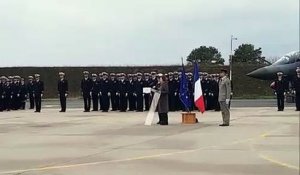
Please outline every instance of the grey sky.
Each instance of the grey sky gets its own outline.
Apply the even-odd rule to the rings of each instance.
[[[0,0],[0,67],[9,66],[76,66],[99,65],[142,65],[165,64],[180,64],[180,57],[186,57],[191,50],[202,45],[215,46],[222,52],[222,56],[227,60],[230,49],[230,35],[234,34],[239,39],[234,44],[234,48],[243,43],[253,43],[257,47],[262,47],[264,56],[268,57],[275,56],[281,56],[290,51],[299,49],[299,0],[294,0]]]

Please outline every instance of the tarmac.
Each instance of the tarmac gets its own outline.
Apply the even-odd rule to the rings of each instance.
[[[294,111],[294,107],[287,107],[284,112],[277,112],[275,107],[232,107],[231,112],[231,127],[219,127],[221,120],[221,112],[208,111],[203,114],[196,112],[200,123],[191,125],[181,124],[181,112],[175,112],[169,113],[170,125],[166,126],[153,125],[148,127],[143,125],[147,113],[125,112],[127,113],[111,112],[106,113],[98,112],[83,113],[81,108],[73,107],[65,113],[59,113],[57,108],[46,103],[41,113],[35,113],[31,110],[7,112],[0,113],[0,175],[8,174],[17,175],[152,175],[156,174],[181,175],[299,175],[299,112]]]

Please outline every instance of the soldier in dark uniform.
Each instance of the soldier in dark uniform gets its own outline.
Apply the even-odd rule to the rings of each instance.
[[[99,107],[99,101],[100,97],[99,99],[100,93],[100,83],[97,79],[97,74],[92,74],[92,85],[91,94],[92,98],[93,110],[91,111],[98,111]]]
[[[178,111],[182,109],[182,103],[180,99],[179,92],[180,94],[180,79],[179,75],[180,76],[178,72],[174,72],[174,74],[173,72],[174,78],[172,86],[173,86],[172,89],[173,97],[172,101],[173,99],[175,103],[175,111]]]
[[[10,111],[11,107],[12,94],[11,87],[11,82],[12,80],[8,78],[7,78],[4,85],[3,90],[3,94],[2,96],[4,100],[3,106],[3,110],[5,110]]]
[[[117,111],[119,108],[119,97],[117,95],[118,84],[118,80],[116,79],[116,75],[115,73],[111,73],[110,76],[109,86],[110,88],[110,99],[112,106],[112,111]]]
[[[93,82],[92,81],[89,77],[89,73],[88,71],[84,71],[84,73],[83,71],[84,77],[81,82],[81,91],[83,96],[84,102],[84,112],[90,112],[91,102],[91,94],[93,86]]]
[[[28,94],[27,89],[24,78],[21,78],[20,85],[20,109],[25,110],[26,105],[27,95]]]
[[[168,93],[169,107],[169,111],[175,111],[176,109],[175,91],[176,87],[175,88],[174,84],[175,86],[174,81],[175,83],[174,79],[173,72],[169,72],[168,75],[168,80],[169,78],[168,82],[169,94]]]
[[[219,79],[217,74],[213,74],[213,77],[211,81],[211,85],[212,101],[212,109],[214,109],[216,111],[220,111],[220,106],[218,101],[219,93]]]
[[[5,76],[1,76],[0,79],[0,112],[3,112],[5,104],[3,103],[5,102],[4,99],[4,87],[6,83],[6,78]]]
[[[133,76],[135,75],[129,74],[128,75],[128,95],[129,107],[129,111],[135,111],[136,109],[136,95],[133,93],[135,93],[134,91],[134,87],[135,81],[134,83]]]
[[[108,73],[104,72],[102,74],[103,78],[101,82],[100,80],[100,98],[102,101],[102,112],[108,112],[110,106],[109,99],[110,94],[111,96],[110,91],[111,87],[110,86],[110,82],[108,78]]]
[[[293,82],[293,86],[296,97],[296,111],[300,111],[300,69],[298,66],[296,70],[297,75],[294,80]]]
[[[35,74],[34,92],[34,95],[36,108],[35,112],[41,112],[41,103],[44,91],[44,85],[43,81],[40,80],[40,76],[39,74]]]
[[[193,111],[195,109],[194,96],[194,86],[193,73],[189,72],[187,75],[188,82],[189,96],[191,107],[190,106],[190,111]]]
[[[134,94],[136,97],[137,104],[136,102],[137,108],[137,112],[143,112],[143,89],[145,85],[144,84],[144,80],[142,78],[142,73],[137,73],[137,80],[135,81],[134,88]]]
[[[128,99],[128,83],[125,78],[125,74],[123,72],[120,77],[118,92],[120,97],[120,111],[122,112],[126,112],[128,105],[127,101]]]
[[[145,111],[149,111],[150,105],[150,93],[146,93],[145,92],[144,97]],[[150,74],[148,73],[144,73],[144,87],[146,88],[150,88]]]
[[[65,73],[63,72],[59,72],[59,77],[60,79],[58,81],[58,93],[60,100],[61,109],[60,112],[66,112],[66,101],[68,94],[68,82],[65,78]]]
[[[30,103],[30,108],[28,109],[34,109],[34,95],[33,93],[34,83],[33,79],[34,80],[33,76],[28,76],[28,82],[26,86],[28,94],[29,101]]]
[[[100,85],[103,80],[103,74],[101,73],[99,73],[99,80],[98,78],[99,86],[99,98],[98,96],[99,99],[100,111],[104,109],[102,109],[103,104],[101,103],[103,103],[102,96],[100,94]]]
[[[14,76],[13,81],[13,83],[11,85],[11,92],[12,96],[11,103],[11,109],[14,110],[18,110],[19,108],[19,106],[20,102],[19,104],[20,91],[20,87],[18,78],[19,78],[18,76]]]
[[[277,78],[271,85],[271,87],[273,87],[275,91],[275,93],[277,97],[277,101],[278,111],[283,111],[284,109],[284,97],[286,93],[286,92],[288,89],[288,84],[283,77],[283,72],[278,72],[277,74]]]

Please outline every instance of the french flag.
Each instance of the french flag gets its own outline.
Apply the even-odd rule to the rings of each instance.
[[[195,61],[194,66],[194,100],[195,106],[199,109],[201,113],[204,113],[205,111],[205,107],[203,95],[202,90],[201,84],[201,80],[199,76],[199,72],[198,65]]]

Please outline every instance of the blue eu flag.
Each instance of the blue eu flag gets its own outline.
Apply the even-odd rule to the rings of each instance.
[[[189,91],[187,78],[185,72],[184,65],[182,64],[181,76],[180,81],[180,99],[183,104],[185,107],[186,111],[189,111],[190,107],[191,107],[191,103],[189,95]]]

